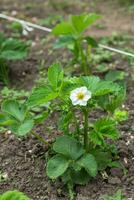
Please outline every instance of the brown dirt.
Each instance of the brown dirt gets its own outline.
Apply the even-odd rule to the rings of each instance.
[[[17,189],[26,193],[33,200],[68,200],[67,194],[61,183],[59,182],[52,183],[47,177],[45,171],[46,163],[44,154],[48,149],[31,137],[21,140],[15,138],[11,135],[0,135],[0,141],[1,145],[0,150],[0,172],[7,173],[8,177],[6,181],[0,183],[0,193],[10,189]],[[37,0],[39,2],[30,0],[28,2],[25,0],[21,1],[13,0],[1,0],[1,4],[0,11],[5,12],[8,14],[13,14],[13,10],[17,11],[17,17],[24,18],[30,21],[38,21],[38,19],[43,18],[53,13],[65,16],[69,14],[80,13],[80,11],[96,11],[104,15],[103,19],[99,23],[103,23],[104,27],[102,30],[96,26],[93,27],[90,32],[98,37],[111,35],[113,31],[124,33],[134,34],[134,25],[133,16],[128,14],[124,9],[125,8],[119,6],[116,0],[110,1],[104,1],[102,0],[94,5],[92,1],[83,1],[82,3],[72,2],[70,4],[66,9],[58,9],[51,6],[50,1]],[[120,158],[128,170],[128,172],[125,176],[120,170],[117,174],[116,170],[110,172],[108,179],[105,180],[99,175],[86,186],[83,187],[79,186],[76,187],[76,200],[101,200],[103,195],[107,193],[112,194],[120,188],[124,194],[129,198],[134,199],[134,181],[133,177],[134,171],[134,147],[133,149],[134,142],[133,133],[134,129],[133,125],[134,119],[134,101],[133,82],[128,77],[127,82],[128,87],[127,96],[127,100],[125,105],[129,112],[129,120],[120,126],[121,137],[117,144],[119,150]],[[38,77],[38,67],[40,59],[45,59],[45,68],[57,58],[57,53],[49,50],[51,46],[50,42],[52,39],[51,36],[46,45],[41,44],[40,39],[47,36],[40,32],[36,32],[30,35],[36,43],[35,47],[32,50],[29,57],[26,61],[11,63],[11,81],[13,87],[31,89],[34,84],[35,79]],[[54,118],[49,122],[53,128],[53,134],[51,137],[49,131],[46,127],[39,127],[37,131],[47,138],[55,137],[57,133],[54,129],[56,127]],[[127,61],[122,61],[118,55],[117,58],[123,70],[131,72]],[[63,59],[66,55],[66,51],[62,57],[59,51],[58,54],[58,58]],[[59,189],[63,189],[61,193]],[[4,27],[1,24],[0,27]]]

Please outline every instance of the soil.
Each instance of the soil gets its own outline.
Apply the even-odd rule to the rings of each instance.
[[[41,144],[34,138],[30,136],[26,139],[21,140],[14,137],[13,135],[5,133],[5,134],[0,135],[0,177],[1,180],[1,173],[6,174],[6,180],[0,181],[0,193],[13,189],[17,189],[24,192],[33,200],[68,200],[67,192],[60,181],[53,182],[48,179],[45,172],[46,164],[46,159],[44,155],[47,151],[47,147]],[[134,35],[134,26],[133,15],[129,14],[124,7],[119,4],[117,0],[102,1],[104,0],[96,1],[86,1],[86,0],[74,2],[70,1],[69,5],[60,3],[63,1],[56,1],[40,0],[36,1],[30,0],[22,0],[21,2],[16,0],[1,0],[0,11],[4,12],[8,14],[34,22],[38,22],[38,19],[44,18],[48,16],[52,13],[56,15],[61,15],[65,17],[69,14],[74,14],[87,11],[95,11],[102,14],[104,16],[98,24],[103,24],[103,28],[97,28],[100,26],[94,26],[89,32],[99,38],[103,36],[110,36],[115,31],[122,34],[126,33],[130,35]],[[118,189],[122,189],[122,194],[131,200],[134,199],[134,138],[134,100],[133,95],[134,97],[133,83],[129,75],[126,80],[127,82],[127,99],[125,103],[125,107],[129,112],[129,119],[119,127],[120,129],[121,136],[116,144],[119,151],[120,159],[123,163],[128,171],[126,174],[116,168],[111,170],[106,179],[103,175],[99,175],[86,186],[76,186],[75,193],[76,191],[76,200],[101,200],[104,194],[113,195]],[[39,76],[39,68],[40,60],[45,59],[45,69],[56,59],[63,60],[66,56],[66,51],[64,52],[59,51],[55,52],[51,50],[51,43],[53,40],[52,35],[47,38],[45,33],[36,31],[31,33],[28,37],[34,39],[33,47],[28,59],[25,61],[18,61],[10,64],[11,72],[11,86],[19,89],[21,88],[29,90],[35,85],[35,80],[37,80]],[[52,133],[51,136],[45,125],[37,128],[37,132],[48,140],[55,138],[58,133],[54,128],[56,127],[55,120],[56,116],[53,116],[48,123],[51,124]],[[117,67],[120,65],[123,70],[131,74],[131,71],[128,61],[123,60],[119,55],[115,57],[118,61]],[[1,20],[0,29],[5,29],[9,35],[8,27]],[[44,38],[46,39],[45,44],[41,42]],[[60,8],[55,5],[60,5]]]

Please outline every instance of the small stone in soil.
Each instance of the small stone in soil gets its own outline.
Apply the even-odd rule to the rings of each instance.
[[[118,168],[112,168],[110,171],[112,176],[121,177],[123,176],[123,170]]]
[[[109,183],[114,185],[122,183],[121,182],[121,180],[117,177],[109,177],[108,182]]]

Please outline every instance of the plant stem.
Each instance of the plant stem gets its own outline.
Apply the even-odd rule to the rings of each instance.
[[[72,111],[73,115],[76,127],[77,135],[78,141],[79,139],[80,133],[80,129],[79,124],[76,117],[75,112],[74,110],[74,113],[72,109]]]
[[[45,139],[33,131],[31,132],[32,134],[33,135],[41,142],[46,145],[49,145],[50,146],[49,142],[48,142],[45,140],[43,140]]]
[[[88,151],[89,146],[88,139],[88,112],[87,107],[84,111],[84,146],[87,153]]]
[[[81,46],[81,55],[82,63],[82,67],[84,72],[84,76],[85,74],[87,77],[88,73],[88,69],[87,66],[86,57],[82,48]]]
[[[72,186],[69,182],[68,185],[67,184],[69,193],[70,199],[70,200],[74,200],[74,194]]]

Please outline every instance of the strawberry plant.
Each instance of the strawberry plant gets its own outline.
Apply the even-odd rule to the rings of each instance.
[[[110,144],[109,141],[117,140],[120,136],[117,126],[122,119],[118,120],[115,114],[122,105],[125,99],[125,87],[116,83],[111,81],[101,80],[99,77],[95,76],[66,77],[61,66],[57,63],[52,65],[48,70],[48,77],[45,85],[41,84],[34,88],[30,96],[26,102],[22,104],[15,100],[5,100],[2,104],[0,118],[0,125],[6,127],[19,137],[23,137],[31,133],[38,139],[46,145],[51,146],[46,140],[36,133],[33,128],[38,124],[43,122],[49,114],[49,111],[44,110],[38,117],[31,111],[39,106],[43,106],[49,102],[50,113],[57,111],[61,114],[57,124],[62,134],[58,136],[52,146],[52,153],[53,155],[48,161],[46,170],[48,177],[52,179],[61,178],[64,184],[68,186],[71,200],[73,197],[73,188],[75,184],[86,185],[89,180],[97,175],[99,171],[106,169],[108,167],[121,167],[121,164],[118,162],[116,154],[116,147]],[[98,119],[92,120],[90,117],[95,110],[100,110],[100,115]]]
[[[54,35],[59,37],[57,41],[54,45],[54,48],[59,48],[66,47],[72,52],[73,56],[73,63],[75,63],[79,64],[81,68],[85,75],[92,74],[91,60],[91,51],[92,47],[96,47],[97,46],[97,42],[91,37],[89,36],[85,36],[84,33],[86,30],[100,18],[100,16],[94,13],[89,13],[91,14],[83,14],[74,16],[70,16],[69,20],[68,21],[64,21],[60,23],[53,28],[52,32]]]
[[[9,65],[8,61],[21,60],[27,57],[28,53],[28,43],[26,43],[20,40],[13,38],[6,38],[3,33],[0,33],[0,81],[4,82],[4,84],[8,85],[9,83]]]

